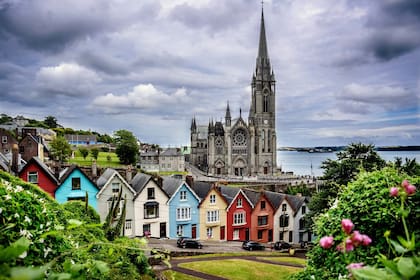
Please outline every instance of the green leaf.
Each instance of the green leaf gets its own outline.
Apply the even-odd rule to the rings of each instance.
[[[75,219],[69,219],[68,222],[69,224],[68,229],[69,229],[75,228],[80,226],[84,223],[80,221]]]
[[[398,280],[400,279],[396,276],[388,273],[382,269],[375,268],[373,267],[368,266],[363,268],[357,269],[352,269],[351,272],[354,278],[358,280],[386,280],[384,279],[391,280]]]
[[[396,241],[392,240],[390,240],[390,242],[398,253],[402,254],[403,253],[408,252],[408,250],[406,249],[398,243]]]
[[[104,274],[108,273],[110,269],[109,268],[107,264],[108,263],[106,263],[102,261],[95,261],[95,266],[100,272],[100,273]]]
[[[14,267],[10,269],[10,275],[11,275],[10,279],[15,280],[29,280],[42,279],[45,277],[45,273],[48,267],[49,266],[43,266],[41,267]]]
[[[7,262],[13,260],[17,258],[23,253],[28,250],[30,243],[30,242],[27,238],[23,237],[22,237],[16,241],[9,246],[0,250],[0,263]]]
[[[415,275],[416,273],[416,266],[413,261],[413,259],[406,257],[404,257],[399,260],[397,265],[399,271],[404,277],[409,278]]]

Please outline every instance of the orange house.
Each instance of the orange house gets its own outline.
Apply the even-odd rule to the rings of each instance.
[[[266,195],[264,191],[259,193],[259,197],[257,201],[254,205],[255,205],[251,215],[251,229],[250,240],[258,241],[262,243],[273,242],[273,226],[274,218],[273,220],[275,210],[272,204]]]

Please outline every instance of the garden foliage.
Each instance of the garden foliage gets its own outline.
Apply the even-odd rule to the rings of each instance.
[[[138,239],[118,238],[113,242],[109,242],[106,238],[97,214],[94,209],[82,202],[72,202],[60,205],[46,193],[41,190],[38,186],[27,183],[6,173],[0,171],[0,279],[135,279],[147,279],[152,278],[153,274],[144,253],[146,242]]]
[[[362,264],[368,266],[383,267],[381,254],[389,260],[400,257],[389,245],[390,240],[399,240],[398,236],[407,236],[402,217],[404,215],[408,232],[412,233],[416,241],[420,239],[420,198],[419,191],[405,198],[403,211],[400,201],[390,194],[390,188],[401,185],[402,180],[408,179],[411,184],[419,186],[420,180],[419,176],[410,177],[391,168],[385,168],[379,171],[367,172],[361,172],[355,180],[342,189],[337,198],[335,205],[316,219],[314,233],[318,238],[327,237],[334,237],[334,241],[347,239],[350,233],[343,231],[342,223],[343,219],[351,219],[355,229],[369,237],[372,241],[369,246],[362,246],[356,247],[344,253],[333,245],[327,249],[318,244],[308,253],[308,265],[305,270],[293,276],[294,279],[336,279],[347,277],[349,272],[346,267],[351,263]],[[420,246],[417,242],[412,251],[417,254]],[[325,238],[321,244],[329,244]]]

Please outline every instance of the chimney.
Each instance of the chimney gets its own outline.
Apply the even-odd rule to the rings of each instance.
[[[95,178],[97,177],[97,165],[96,160],[93,160],[92,163],[92,177]]]
[[[189,185],[187,186],[193,187],[194,185],[194,180],[192,175],[187,175],[186,178],[186,183]]]
[[[15,174],[17,174],[19,170],[19,148],[17,144],[13,144],[12,149],[12,160],[11,171]]]
[[[126,179],[129,184],[132,180],[132,165],[128,165],[126,171]]]

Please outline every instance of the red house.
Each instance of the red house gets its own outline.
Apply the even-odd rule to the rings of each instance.
[[[57,179],[49,168],[37,157],[32,157],[26,165],[22,169],[19,173],[19,177],[23,180],[31,183],[36,184],[42,189],[53,197],[55,197],[55,192],[58,187],[59,183]]]
[[[227,209],[227,240],[231,241],[232,240],[241,241],[250,240],[251,216],[254,205],[253,204],[241,188],[231,202]]]

